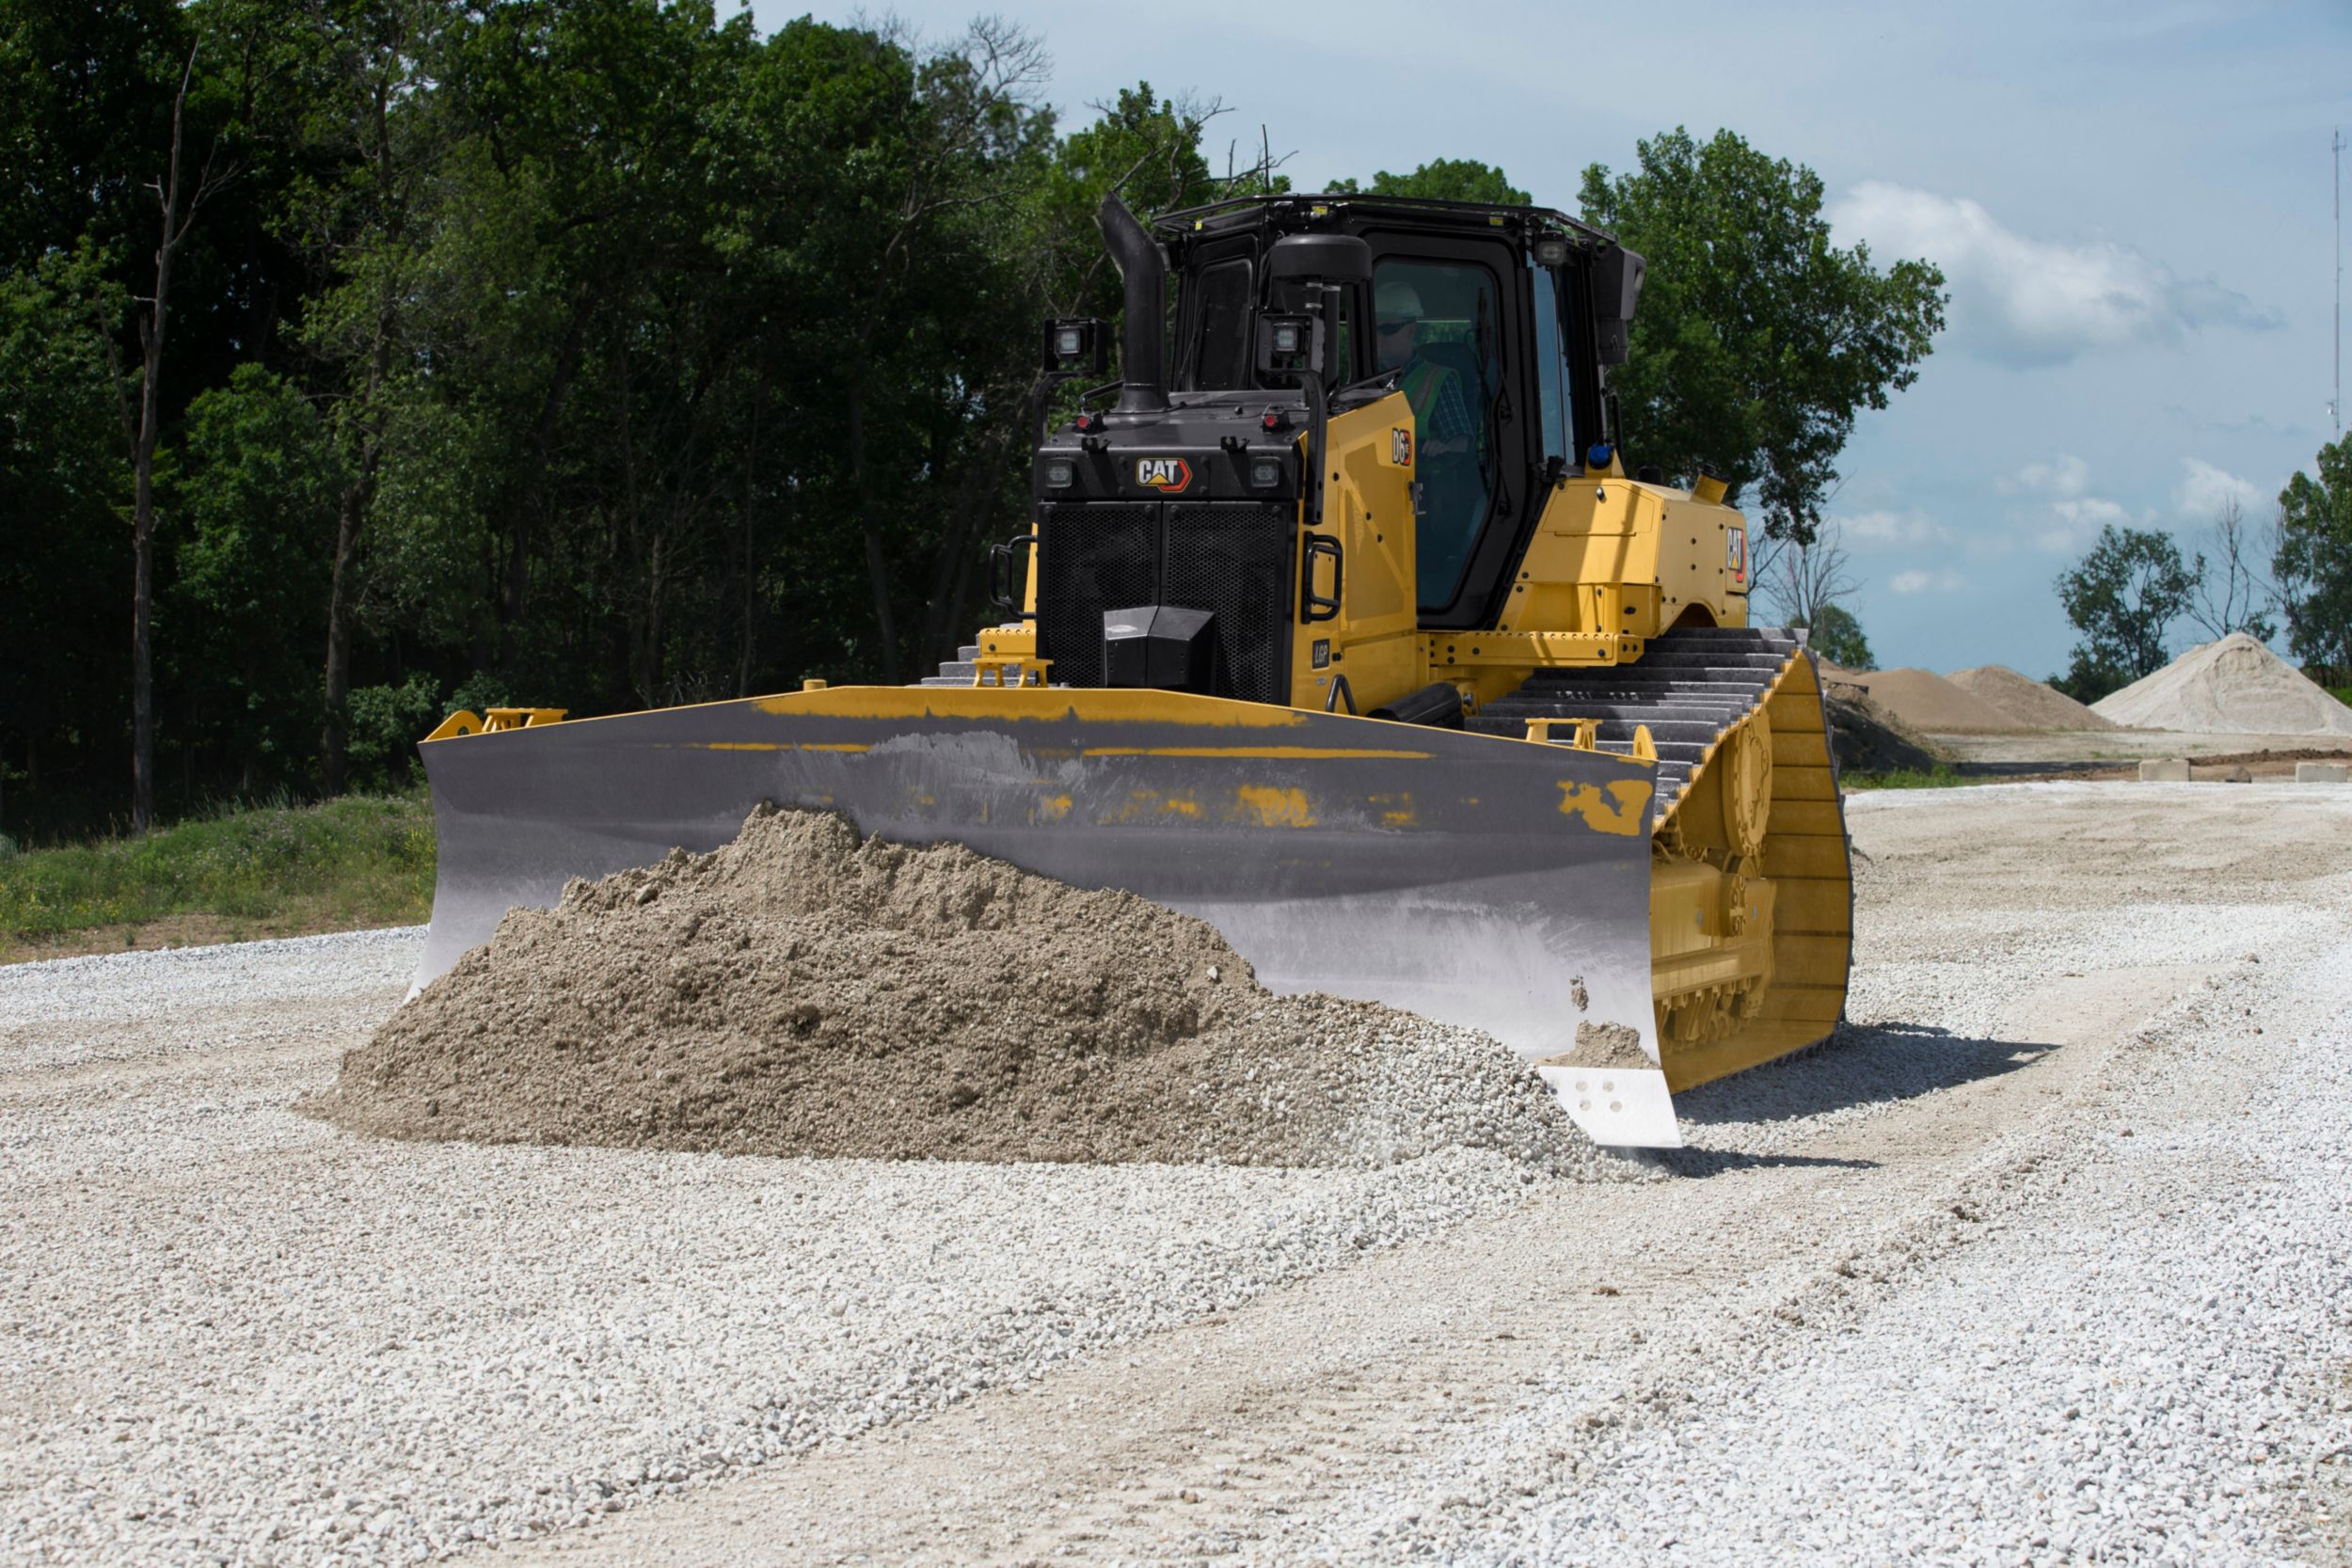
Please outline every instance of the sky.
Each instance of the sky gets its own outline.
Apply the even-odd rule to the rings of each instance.
[[[1702,138],[1723,127],[1823,177],[1837,241],[1867,243],[1874,258],[1927,257],[1947,274],[1950,320],[1914,387],[1859,420],[1830,509],[1860,585],[1849,597],[1883,667],[2007,664],[2040,677],[2063,669],[2074,639],[2051,584],[2107,523],[2170,531],[2193,552],[2226,497],[2266,524],[2283,483],[2336,435],[2329,412],[2336,266],[2329,140],[2340,126],[2352,140],[2352,0],[1982,0],[1964,6],[1819,3],[1484,4],[1473,8],[1375,0],[1141,7],[1038,0],[999,12],[1041,39],[1054,62],[1044,97],[1073,129],[1124,85],[1221,101],[1211,149],[1265,135],[1298,189],[1451,156],[1499,165],[1540,203],[1571,210],[1585,166],[1632,166],[1637,140],[1681,124]],[[905,0],[890,10],[751,0],[763,31],[807,11],[840,24],[890,15],[935,43],[954,40],[975,15],[968,6]],[[2203,636],[2183,622],[2180,647]]]

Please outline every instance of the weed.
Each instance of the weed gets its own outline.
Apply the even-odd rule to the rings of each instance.
[[[73,846],[21,850],[0,859],[0,945],[121,926],[129,945],[141,923],[175,916],[211,916],[293,928],[340,928],[416,922],[428,914],[435,874],[435,842],[428,797],[420,791],[401,795],[346,797],[316,806],[284,804],[211,811],[138,837],[113,837]]]

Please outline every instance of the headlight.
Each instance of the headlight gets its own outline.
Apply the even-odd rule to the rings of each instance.
[[[1253,487],[1271,487],[1280,484],[1283,477],[1283,466],[1279,458],[1261,457],[1252,459],[1249,473],[1249,482]]]
[[[1074,482],[1074,462],[1065,459],[1048,460],[1043,467],[1044,483],[1046,487],[1056,489],[1069,488]]]

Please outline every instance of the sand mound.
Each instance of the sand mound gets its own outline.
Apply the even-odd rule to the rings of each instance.
[[[1841,771],[1886,772],[1901,770],[1928,771],[1949,760],[1944,750],[1931,740],[1903,725],[1858,687],[1843,684],[1840,678],[1824,670],[1825,692],[1835,760]]]
[[[2112,721],[2063,693],[2007,667],[1994,664],[1960,671],[1947,677],[1948,682],[2007,714],[2015,728],[2041,731],[2092,731],[2115,728]]]
[[[1211,926],[1124,893],[1083,891],[953,846],[913,847],[860,837],[840,816],[760,808],[728,847],[567,887],[555,910],[511,911],[494,934],[344,1057],[337,1088],[310,1108],[353,1130],[395,1137],[582,1144],[761,1154],[989,1160],[1379,1165],[1454,1146],[1486,1148],[1557,1174],[1593,1176],[1636,1168],[1595,1150],[1532,1069],[1490,1037],[1371,1004],[1271,995]]]
[[[2118,724],[2151,729],[2278,735],[2312,734],[2352,735],[2352,707],[2345,706],[2249,634],[2236,633],[2189,649],[2169,666],[2093,704],[2094,711]]]
[[[1850,672],[1830,665],[1823,670],[1827,678],[1860,689],[1904,727],[1923,733],[1997,733],[2016,731],[2022,727],[2014,718],[1978,695],[1930,671],[1908,668],[1890,671]]]

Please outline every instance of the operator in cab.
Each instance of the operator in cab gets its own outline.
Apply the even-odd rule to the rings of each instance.
[[[1421,455],[1440,456],[1468,452],[1475,427],[1458,377],[1454,371],[1420,356],[1419,339],[1423,314],[1418,292],[1406,280],[1392,278],[1379,283],[1375,299],[1378,365],[1382,372],[1399,372],[1399,385],[1411,404],[1418,428]]]

